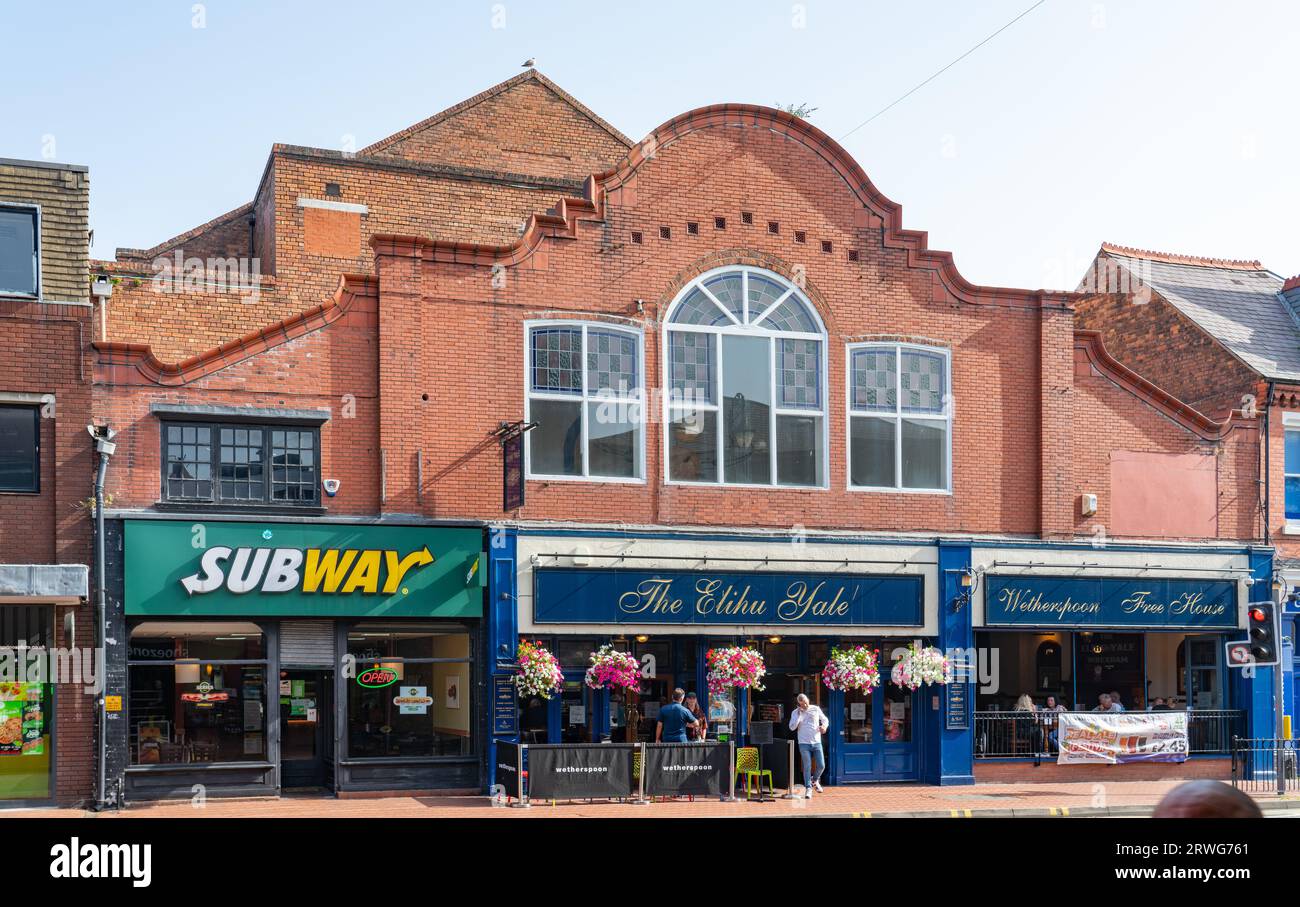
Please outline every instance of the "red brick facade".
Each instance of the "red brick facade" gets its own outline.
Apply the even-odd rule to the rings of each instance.
[[[86,426],[92,421],[91,393],[94,364],[89,344],[92,326],[86,271],[88,177],[83,168],[64,168],[43,163],[6,162],[4,179],[0,181],[0,201],[41,204],[42,216],[42,272],[45,278],[42,301],[0,297],[0,329],[4,337],[4,353],[0,360],[0,402],[40,402],[39,494],[0,492],[0,564],[92,565],[92,532],[94,457]],[[84,693],[81,683],[58,685],[55,736],[55,797],[61,804],[82,801],[92,793],[94,761],[94,697]],[[56,646],[87,648],[94,646],[94,613],[88,601],[79,604],[35,605],[51,609]],[[55,293],[48,275],[61,270],[77,274]],[[70,610],[75,616],[75,638],[68,638],[63,620]],[[0,607],[24,603],[23,599],[0,601]]]
[[[680,116],[616,159],[609,132],[586,116],[556,113],[545,85],[525,79],[464,110],[489,114],[494,130],[519,109],[546,111],[542,119],[519,130],[549,136],[538,147],[555,149],[554,136],[574,129],[573,166],[603,161],[610,165],[575,192],[559,191],[577,172],[538,165],[549,186],[507,187],[488,177],[456,183],[424,171],[389,171],[392,155],[443,168],[456,141],[467,163],[520,166],[491,158],[475,141],[501,146],[510,139],[453,116],[408,132],[348,160],[309,150],[276,148],[258,198],[274,194],[274,233],[258,215],[259,247],[273,249],[274,277],[255,302],[217,293],[163,294],[141,287],[115,300],[97,371],[99,411],[124,432],[122,457],[111,484],[125,506],[151,506],[159,496],[157,420],[149,416],[150,400],[305,407],[356,405],[354,418],[333,418],[322,431],[326,476],[344,480],[330,511],[345,514],[404,513],[436,518],[500,518],[500,453],[491,431],[523,416],[524,322],[541,316],[630,323],[643,333],[647,389],[662,387],[662,318],[678,291],[693,277],[724,264],[753,264],[803,284],[828,331],[829,476],[827,489],[709,488],[664,483],[661,413],[650,407],[644,484],[531,481],[520,518],[665,525],[714,525],[999,534],[1051,538],[1079,536],[1250,539],[1257,537],[1255,425],[1212,422],[1117,364],[1094,337],[1076,334],[1075,295],[982,288],[961,279],[947,254],[927,249],[924,234],[901,228],[901,213],[834,142],[804,121],[763,107],[710,107]],[[875,338],[917,340],[951,350],[955,408],[952,494],[864,493],[846,491],[844,344]],[[1111,506],[1170,457],[1213,457],[1200,512],[1171,513],[1156,533],[1129,531]],[[366,206],[365,213],[299,205],[299,198],[323,199],[324,182],[339,183],[341,203]],[[1098,494],[1099,510],[1086,519],[1079,510],[1081,493]]]
[[[1144,286],[1133,292],[1086,293],[1075,303],[1077,327],[1096,332],[1112,356],[1192,408],[1215,419],[1232,419],[1246,431],[1239,438],[1234,459],[1246,482],[1252,474],[1259,483],[1256,494],[1228,486],[1219,490],[1220,500],[1240,524],[1253,523],[1253,537],[1273,543],[1281,560],[1300,559],[1300,535],[1287,531],[1284,501],[1284,413],[1300,414],[1300,385],[1276,382],[1271,389],[1268,380],[1153,288]],[[1089,278],[1107,274],[1110,254],[1172,264],[1232,271],[1263,272],[1260,262],[1229,261],[1130,249],[1104,245],[1089,270]],[[1266,461],[1271,474],[1263,475]]]

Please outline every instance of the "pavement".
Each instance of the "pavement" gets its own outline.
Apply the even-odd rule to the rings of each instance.
[[[97,813],[71,808],[5,810],[4,818],[209,818],[401,818],[526,820],[532,818],[666,818],[837,817],[841,818],[1148,817],[1160,799],[1181,781],[1165,781],[1040,783],[984,783],[968,786],[942,787],[917,784],[895,784],[830,787],[809,799],[777,799],[772,802],[722,802],[712,799],[657,801],[647,805],[602,801],[534,803],[527,809],[512,808],[482,796],[409,796],[339,799],[324,793],[286,795],[280,798],[183,800],[132,804],[122,810]],[[1272,793],[1255,796],[1267,816],[1300,817],[1300,796],[1279,797]]]

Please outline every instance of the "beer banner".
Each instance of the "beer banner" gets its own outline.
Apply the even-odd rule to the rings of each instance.
[[[1058,739],[1059,753],[1058,764],[1080,764],[1150,762],[1181,762],[1186,760],[1188,752],[1188,714],[1182,711],[1155,712],[1069,712],[1059,714]]]
[[[692,795],[720,797],[729,790],[730,745],[714,743],[678,743],[674,744],[647,744],[645,756],[645,795],[652,796]]]
[[[633,790],[631,778],[632,755],[636,747],[624,744],[549,744],[527,746],[528,795],[531,800],[562,800],[630,797]]]

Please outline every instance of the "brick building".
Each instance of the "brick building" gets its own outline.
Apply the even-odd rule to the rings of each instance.
[[[78,802],[91,796],[95,753],[93,675],[59,676],[19,670],[18,662],[52,649],[93,652],[96,617],[87,599],[92,533],[91,508],[94,465],[90,435],[92,363],[88,344],[92,327],[88,273],[88,171],[83,167],[43,162],[0,159],[0,320],[5,336],[5,354],[0,361],[0,645],[5,653],[0,708],[0,805]]]
[[[276,145],[253,203],[185,235],[95,266],[121,280],[96,343],[95,410],[121,433],[113,473],[112,637],[130,641],[112,662],[129,711],[109,761],[131,797],[182,794],[202,777],[210,792],[268,792],[307,782],[342,793],[484,787],[496,741],[641,740],[674,685],[703,689],[707,649],[747,641],[766,655],[769,691],[708,702],[716,730],[746,736],[750,720],[783,721],[795,692],[807,692],[831,714],[830,777],[837,782],[913,779],[952,784],[1014,770],[1030,745],[1002,716],[1019,694],[1056,695],[1083,709],[1114,689],[1136,708],[1169,698],[1194,711],[1190,773],[1220,771],[1229,732],[1268,733],[1267,670],[1249,684],[1212,659],[1270,576],[1271,553],[1257,544],[1258,421],[1208,418],[1112,358],[1100,335],[1075,323],[1080,294],[981,287],[967,282],[832,139],[788,113],[736,104],[678,115],[636,145],[532,70],[354,155]],[[1002,652],[978,685],[959,682],[933,698],[888,684],[873,696],[828,689],[816,680],[832,646],[873,645],[887,659],[914,638],[971,654]],[[520,635],[541,641],[559,656],[566,680],[558,697],[512,703],[510,667]],[[640,694],[592,690],[581,683],[588,653],[608,642],[652,666]]]

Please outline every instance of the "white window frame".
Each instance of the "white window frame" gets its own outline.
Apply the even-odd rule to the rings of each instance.
[[[28,203],[10,201],[0,198],[0,208],[19,209],[27,210],[32,212],[34,221],[35,259],[35,292],[31,294],[11,292],[0,288],[0,298],[41,300],[43,292],[42,229],[42,211],[40,205]]]
[[[1300,413],[1292,412],[1283,412],[1282,416],[1283,430],[1282,472],[1283,481],[1282,486],[1282,509],[1284,524],[1284,532],[1289,535],[1300,535],[1300,520],[1288,519],[1286,515],[1286,481],[1288,477],[1300,478],[1300,472],[1288,472],[1286,466],[1286,441],[1287,435],[1293,433],[1300,434]]]
[[[539,319],[525,321],[523,334],[524,360],[524,421],[530,424],[533,399],[580,403],[583,473],[579,475],[534,473],[531,462],[531,439],[525,436],[523,447],[525,479],[552,482],[583,482],[646,485],[646,436],[644,332],[638,328],[610,323],[577,319]],[[636,408],[639,415],[636,421],[638,438],[636,456],[637,477],[589,475],[590,463],[588,421],[588,405],[604,401],[621,401]],[[532,389],[532,334],[534,329],[561,328],[580,329],[582,333],[582,349],[580,355],[582,394],[549,393]],[[587,346],[589,329],[623,334],[635,339],[637,351],[638,384],[629,395],[609,397],[589,395],[587,385]]]
[[[952,495],[954,408],[952,393],[952,357],[950,348],[895,341],[864,341],[846,344],[845,363],[845,482],[847,490],[852,492],[936,495]],[[903,487],[902,454],[902,423],[904,419],[915,421],[944,424],[946,428],[946,442],[944,487],[935,489]],[[853,418],[875,418],[895,424],[894,450],[895,462],[895,484],[891,486],[877,486],[855,485],[852,480],[852,422]],[[853,377],[852,362],[855,352],[869,349],[882,350],[892,349],[895,354],[896,401],[894,411],[860,411],[853,408]],[[944,407],[940,415],[905,412],[902,406],[901,374],[903,353],[908,350],[940,355],[944,358],[945,384],[943,392]]]
[[[661,333],[661,352],[663,480],[665,484],[712,488],[753,488],[803,491],[828,490],[830,486],[829,466],[828,335],[817,309],[795,284],[778,273],[759,267],[729,265],[705,271],[685,285],[667,308]],[[769,340],[769,380],[772,402],[769,415],[771,483],[738,483],[726,481],[723,436],[725,428],[722,412],[724,363],[722,339],[723,335],[765,338]],[[671,478],[671,424],[674,410],[717,412],[715,442],[719,475],[717,481],[693,481]],[[714,335],[716,403],[673,404],[669,334],[674,331]],[[776,420],[778,416],[818,416],[821,421],[820,444],[822,482],[815,485],[781,484],[778,480]],[[820,344],[819,381],[820,408],[778,407],[778,386],[775,353],[779,339],[814,340]],[[681,302],[697,287],[729,318],[728,322],[717,326],[674,324],[671,320]],[[804,305],[817,326],[819,333],[777,331],[759,327],[759,323],[793,295]],[[717,300],[704,284],[718,276],[736,272],[742,273],[742,314],[746,323],[739,322],[726,305]],[[784,286],[786,291],[753,319],[749,318],[749,274],[755,274]]]

